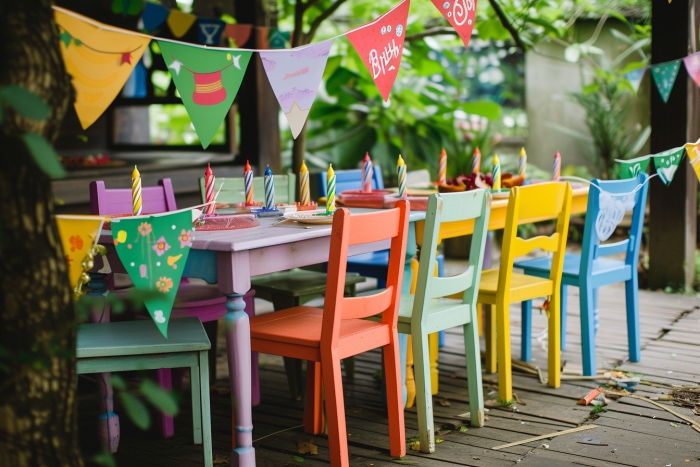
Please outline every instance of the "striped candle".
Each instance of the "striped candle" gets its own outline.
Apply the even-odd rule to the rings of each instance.
[[[480,173],[481,156],[479,148],[477,147],[474,151],[471,168],[471,173],[476,174]]]
[[[300,202],[301,206],[308,206],[310,203],[309,175],[308,169],[303,160],[300,170],[300,175],[299,179],[300,187]]]
[[[142,198],[141,177],[136,165],[132,173],[132,197],[133,215],[142,215]]]
[[[253,176],[253,172],[248,160],[244,168],[244,177],[245,193],[246,205],[250,206],[253,205],[254,199]]]
[[[271,210],[275,207],[274,196],[274,178],[271,170],[269,164],[265,170],[264,177],[265,203],[265,209]]]
[[[554,157],[552,173],[552,180],[554,181],[558,181],[560,180],[561,170],[561,157],[560,153],[556,150]]]
[[[327,174],[327,186],[326,209],[326,213],[330,214],[334,213],[335,209],[336,187],[336,177],[331,163],[329,167]]]
[[[492,188],[494,190],[501,190],[501,169],[499,160],[497,154],[494,154],[493,163],[492,177],[493,181]]]
[[[444,148],[443,148],[440,155],[439,162],[438,177],[438,181],[437,179],[438,184],[445,185],[446,183],[447,156]]]
[[[520,152],[519,159],[518,174],[524,178],[526,177],[527,153],[526,155],[526,153],[524,147],[522,147]]]
[[[365,156],[363,161],[362,182],[362,193],[371,193],[371,183],[373,175],[373,165],[369,156],[368,151]]]
[[[215,212],[214,194],[215,186],[215,177],[212,172],[209,163],[205,172],[205,202],[208,203],[205,209],[205,213],[208,215],[213,215]]]
[[[399,197],[404,198],[407,196],[406,189],[406,165],[401,155],[399,155],[397,166],[397,170],[399,190]]]

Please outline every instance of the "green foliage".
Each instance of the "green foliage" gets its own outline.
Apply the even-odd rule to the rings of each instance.
[[[605,409],[602,405],[594,405],[594,407],[591,413],[593,414],[604,413],[605,413],[609,410]]]
[[[50,115],[51,109],[41,98],[24,87],[13,85],[9,85],[0,87],[0,100],[4,101],[18,113],[24,117],[36,120],[45,120]]]
[[[139,388],[140,391],[152,405],[165,414],[173,416],[178,414],[178,406],[172,392],[167,391],[150,379],[143,379]]]
[[[59,161],[58,155],[51,144],[44,138],[40,135],[32,132],[26,132],[21,137],[36,163],[42,171],[52,178],[61,178],[65,176],[65,170]]]

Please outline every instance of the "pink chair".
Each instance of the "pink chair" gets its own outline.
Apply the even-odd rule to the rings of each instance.
[[[216,321],[226,314],[225,302],[226,298],[218,289],[218,285],[194,284],[183,279],[178,290],[177,299],[170,318],[197,317],[203,322],[214,322],[214,338],[216,335]],[[132,208],[131,189],[106,189],[104,181],[92,181],[90,185],[91,212],[95,214],[108,215],[129,213]],[[142,187],[143,214],[148,214],[172,211],[177,209],[174,193],[170,179],[161,179],[156,186]],[[119,428],[117,415],[113,413],[111,405],[111,388],[106,384],[101,386],[105,413],[100,416],[100,423],[105,424],[110,428],[100,429],[103,445],[108,446],[112,452],[116,452],[119,438],[118,432]],[[255,354],[255,364],[251,365],[252,397],[253,406],[259,404],[260,398],[257,359]],[[158,427],[163,437],[171,437],[174,433],[173,417],[161,413]],[[156,370],[158,382],[164,389],[172,389],[172,377],[170,369]],[[253,289],[245,295],[246,310],[250,316],[254,316]],[[102,322],[109,321],[109,313],[100,313],[92,317],[92,322]],[[209,362],[216,363],[216,349],[212,346]],[[102,374],[102,381],[108,383],[110,374]],[[114,433],[115,429],[117,433],[115,442]]]

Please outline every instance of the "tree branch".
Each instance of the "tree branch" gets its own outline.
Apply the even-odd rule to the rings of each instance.
[[[309,31],[305,35],[306,43],[310,43],[317,31],[322,22],[329,18],[341,5],[348,0],[336,0],[329,8],[325,10],[317,17],[313,21],[310,26]]]
[[[458,35],[457,31],[451,27],[434,27],[421,32],[405,36],[405,42],[411,42],[416,41],[430,36],[445,35]]]
[[[518,32],[513,26],[510,22],[508,18],[496,0],[489,0],[489,2],[494,10],[494,11],[503,25],[508,31],[512,37],[517,46],[524,52],[526,48],[520,37]]]
[[[303,5],[304,12],[305,11],[309,9],[318,4],[321,0],[307,0]]]

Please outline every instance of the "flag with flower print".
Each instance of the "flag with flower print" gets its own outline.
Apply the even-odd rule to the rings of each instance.
[[[150,291],[144,304],[159,330],[166,338],[169,319],[185,265],[193,240],[194,229],[192,225],[192,214],[190,209],[167,214],[118,219],[112,219],[112,231],[117,254],[138,291]]]

